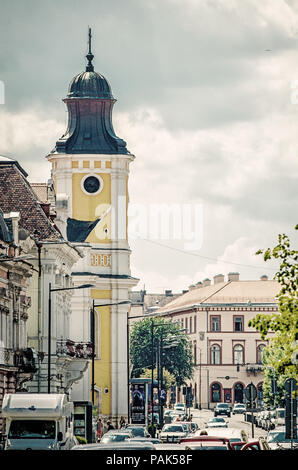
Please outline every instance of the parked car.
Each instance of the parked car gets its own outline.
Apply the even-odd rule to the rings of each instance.
[[[265,430],[266,430],[266,422],[269,416],[269,410],[264,410],[264,411],[261,418],[260,423],[260,427]]]
[[[185,404],[183,403],[178,403],[174,405],[174,410],[179,411],[181,411],[185,413]]]
[[[245,413],[246,409],[246,405],[241,403],[236,403],[238,404],[234,404],[233,410],[232,413],[233,415],[237,414],[241,414]]]
[[[129,442],[129,440],[118,442],[112,442],[108,444],[95,443],[93,444],[86,444],[74,446],[71,450],[88,450],[86,451],[93,450],[130,450],[155,450],[155,445],[149,441],[143,442]]]
[[[122,429],[127,430],[128,430],[132,433],[133,437],[137,437],[150,438],[151,436],[147,430],[145,426],[141,425],[133,424],[129,424],[124,428]]]
[[[182,424],[178,423],[171,423],[173,424],[168,424],[164,425],[159,435],[159,438],[162,443],[165,442],[181,442],[179,441],[187,436],[187,432]]]
[[[269,431],[269,432],[266,439],[269,446],[270,450],[274,450],[291,449],[292,444],[292,440],[290,439],[286,439],[285,434],[285,426],[279,426],[281,427],[277,427],[273,430]],[[298,438],[294,439],[293,440],[293,447],[298,450]]]
[[[161,442],[158,438],[146,437],[135,437],[128,439],[128,441],[126,442],[133,443],[138,442],[145,443],[150,442],[155,445],[156,444],[160,444]]]
[[[230,442],[231,449],[233,450],[270,450],[268,443],[264,439],[260,437],[259,440],[256,440],[248,442],[234,442],[236,443]]]
[[[182,424],[184,428],[187,433],[187,434],[191,434],[192,432],[191,426],[190,425],[191,423],[186,421],[182,421],[178,423],[181,424]]]
[[[215,418],[210,418],[208,422],[207,423],[207,427],[210,428],[223,428],[221,427],[227,428],[228,426],[228,425],[224,418],[213,417]]]
[[[275,428],[275,426],[273,420],[275,416],[275,410],[271,410],[266,416],[265,421],[265,425],[264,429],[267,431],[269,431]]]
[[[180,416],[180,420],[185,422],[186,418],[185,412],[178,411],[176,410],[172,410],[171,414],[169,415],[171,420],[171,422],[175,422],[178,417]]]
[[[219,415],[225,415],[229,417],[231,416],[231,411],[230,407],[228,403],[217,403],[217,404],[214,409],[214,415],[215,417]]]
[[[212,429],[212,428],[207,430],[208,435],[211,436],[222,437],[228,439],[230,443],[239,442],[243,444],[248,442],[248,436],[245,430],[244,429],[228,428],[216,428]],[[197,435],[196,433],[195,436]]]
[[[271,419],[274,426],[274,427],[283,426],[285,425],[285,409],[283,408],[276,408],[274,411],[274,415]],[[273,427],[272,429],[274,429]]]
[[[259,412],[255,415],[255,423],[256,427],[261,427],[262,415],[263,417],[264,412],[263,410]]]
[[[188,423],[190,425],[191,431],[191,432],[195,433],[193,432],[196,432],[199,428],[198,424],[192,421]]]
[[[100,444],[107,444],[113,442],[121,442],[133,437],[133,435],[129,430],[125,431],[119,430],[112,430],[107,432],[103,435],[103,436],[100,441]]]
[[[188,437],[181,440],[180,443],[181,445],[185,445],[185,450],[230,450],[231,448],[229,443],[229,439],[223,437],[203,435],[198,436]]]

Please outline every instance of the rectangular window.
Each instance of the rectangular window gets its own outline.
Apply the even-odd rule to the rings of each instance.
[[[190,319],[190,333],[194,332],[192,330],[192,316]]]
[[[216,332],[220,331],[220,317],[218,316],[211,316],[211,330],[212,332]]]
[[[234,318],[234,331],[237,332],[242,332],[243,330],[243,316],[237,316],[235,317]]]
[[[198,332],[197,331],[197,318],[195,314],[194,319],[194,333]]]
[[[185,325],[186,333],[188,333],[188,318],[185,318]]]

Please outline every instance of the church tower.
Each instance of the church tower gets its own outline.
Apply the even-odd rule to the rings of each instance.
[[[99,73],[94,71],[93,56],[91,49],[91,31],[89,28],[89,48],[86,69],[74,77],[70,84],[66,98],[63,100],[67,107],[68,115],[68,125],[65,134],[56,142],[56,146],[47,157],[52,166],[52,176],[56,197],[56,224],[65,238],[84,253],[84,258],[76,264],[72,274],[74,286],[90,283],[95,287],[88,289],[73,290],[71,325],[73,333],[72,340],[90,340],[90,308],[95,305],[95,358],[94,373],[95,405],[98,405],[100,415],[117,419],[122,415],[127,415],[127,314],[129,310],[129,290],[139,282],[130,275],[130,252],[127,235],[128,182],[129,166],[135,157],[128,151],[125,141],[116,136],[112,122],[112,112],[115,101],[108,81]],[[71,398],[77,400],[91,400],[91,379],[89,370],[89,379],[84,381],[78,396]]]

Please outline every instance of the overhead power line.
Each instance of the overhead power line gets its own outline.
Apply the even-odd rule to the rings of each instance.
[[[162,247],[165,248],[171,249],[171,250],[192,256],[196,256],[196,257],[210,261],[214,261],[223,263],[227,264],[231,264],[237,266],[250,268],[267,270],[276,272],[276,269],[267,267],[250,265],[224,260],[219,260],[218,258],[214,258],[205,256],[189,251],[173,247],[163,244],[159,242],[147,239],[143,239],[143,240],[148,242]]]

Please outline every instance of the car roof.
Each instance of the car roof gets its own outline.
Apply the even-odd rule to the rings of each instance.
[[[89,444],[78,445],[73,447],[72,450],[96,450],[123,449],[131,450],[134,449],[155,449],[155,445],[150,442],[145,443],[137,441],[131,442],[126,441],[124,442],[120,442],[108,444],[103,444],[99,443]]]
[[[230,439],[220,436],[202,435],[200,436],[195,436],[183,438],[181,441],[182,443],[186,442],[190,442],[211,441],[228,442],[229,440]]]

